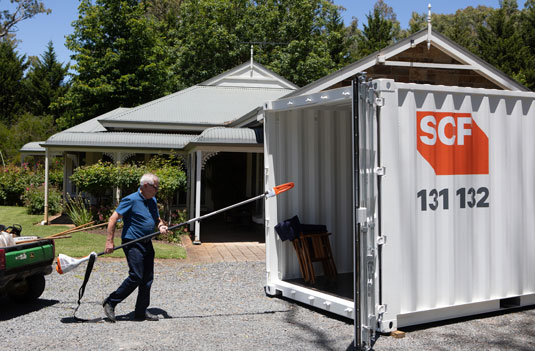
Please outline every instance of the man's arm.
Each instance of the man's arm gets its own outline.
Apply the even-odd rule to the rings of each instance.
[[[119,219],[123,217],[119,214],[115,210],[109,220],[107,228],[107,236],[105,248],[105,252],[107,253],[111,253],[113,252],[114,244],[113,240],[115,232],[116,224],[118,220]]]

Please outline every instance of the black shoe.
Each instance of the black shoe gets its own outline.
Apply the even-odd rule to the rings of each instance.
[[[108,298],[103,301],[103,305],[104,311],[110,322],[115,323],[116,321],[115,313],[114,311],[114,307],[108,302]]]
[[[135,320],[140,321],[145,321],[143,320],[152,321],[158,321],[159,319],[159,317],[147,311],[146,311],[144,315],[135,315]]]

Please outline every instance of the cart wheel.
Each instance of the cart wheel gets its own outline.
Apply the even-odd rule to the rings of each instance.
[[[31,302],[39,298],[43,292],[45,288],[45,279],[44,275],[35,275],[28,277],[23,281],[16,284],[12,290],[11,288],[8,294],[11,299],[16,302],[23,303]]]

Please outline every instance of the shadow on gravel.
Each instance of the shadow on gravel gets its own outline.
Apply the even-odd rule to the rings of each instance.
[[[218,314],[198,315],[173,316],[169,315],[167,311],[159,308],[149,308],[148,310],[149,312],[158,316],[163,320],[166,319],[190,319],[213,318],[218,317],[241,316],[266,315],[270,314],[283,313],[287,313],[291,311],[289,310],[262,311],[258,312],[230,313],[227,314],[223,313]],[[61,322],[66,324],[83,323],[97,323],[105,321],[109,321],[104,318],[86,319],[75,317],[65,317],[61,319]],[[124,321],[133,321],[140,322],[135,319],[135,315],[134,312],[130,312],[130,313],[122,315],[117,315],[116,318],[117,322]]]
[[[498,311],[464,317],[450,319],[407,327],[405,327],[398,329],[405,332],[409,332],[422,330],[455,324],[465,322],[500,316],[514,313],[531,311],[535,311],[535,305],[533,306],[529,306],[517,308],[511,308],[505,309]]]
[[[74,317],[65,317],[60,319],[60,321],[65,324],[84,323],[98,323],[104,321],[104,319],[99,317],[100,318],[90,319],[86,319]]]
[[[0,321],[5,321],[27,314],[41,310],[41,309],[49,307],[59,303],[59,301],[55,300],[39,299],[35,301],[27,303],[14,303],[7,299],[2,298],[0,301],[0,309],[2,312],[0,315]]]
[[[264,311],[254,312],[232,313],[221,313],[201,315],[195,315],[173,316],[169,315],[166,311],[158,308],[150,308],[147,310],[153,314],[158,315],[162,319],[192,319],[211,318],[218,317],[241,316],[266,315],[280,313],[287,313],[291,310],[284,310]],[[128,317],[123,320],[133,320],[134,316],[133,311],[127,315],[122,317]],[[117,318],[119,321],[119,316]]]
[[[291,306],[294,307],[291,309],[286,317],[286,321],[291,325],[300,329],[304,333],[298,333],[300,334],[294,338],[299,339],[303,342],[311,344],[309,349],[320,350],[326,350],[335,351],[335,349],[331,344],[336,340],[332,340],[328,333],[325,332],[311,324],[303,323],[300,318],[296,315],[296,311],[295,306]]]
[[[535,330],[530,323],[520,324],[520,321],[507,321],[508,326],[503,328],[493,328],[489,332],[488,327],[480,328],[485,338],[478,339],[474,339],[473,335],[464,335],[457,332],[444,332],[437,330],[434,332],[436,336],[451,340],[456,340],[456,344],[472,349],[503,349],[523,351],[535,351]],[[488,318],[500,317],[515,313],[525,314],[529,318],[524,318],[525,321],[535,317],[535,306],[526,306],[518,308],[510,308],[494,312],[487,313],[451,319],[401,328],[398,329],[407,333],[425,330],[435,328],[445,327],[466,322],[483,321]],[[354,339],[345,351],[358,351],[354,346]],[[377,338],[388,337],[390,334],[378,333]],[[447,350],[447,348],[440,348],[435,345],[436,349]],[[531,340],[527,342],[526,339]]]

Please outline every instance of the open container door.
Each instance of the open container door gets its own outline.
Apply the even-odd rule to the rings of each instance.
[[[355,345],[357,349],[370,350],[376,338],[376,326],[383,308],[379,303],[379,247],[384,241],[380,234],[379,216],[380,210],[379,196],[380,184],[380,177],[385,173],[380,166],[379,151],[377,106],[382,101],[376,99],[370,82],[365,82],[365,76],[361,76],[358,80],[353,80],[353,155],[353,173],[354,205],[356,216],[354,223],[354,288],[355,320]]]
[[[266,243],[266,294],[270,296],[280,296],[349,318],[354,319],[353,247],[355,215],[353,195],[353,186],[352,119],[352,88],[349,86],[304,96],[290,97],[267,103],[264,110],[264,152],[266,188],[283,180],[295,182],[295,187],[282,197],[267,199],[265,203]],[[315,262],[316,283],[304,281],[298,254],[291,240],[282,240],[275,231],[275,225],[296,215],[302,224],[324,224],[330,233],[328,237],[337,272],[335,281],[325,276],[321,262]]]

